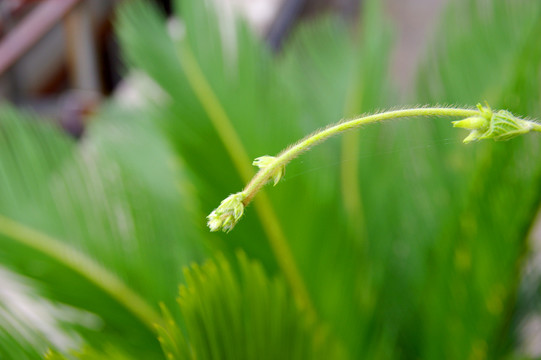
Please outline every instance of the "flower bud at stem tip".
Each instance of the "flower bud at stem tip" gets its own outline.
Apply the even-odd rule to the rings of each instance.
[[[470,130],[475,130],[485,128],[488,126],[488,121],[486,118],[479,116],[473,116],[475,117],[471,117],[461,120],[452,122],[453,126],[453,127],[469,129]]]

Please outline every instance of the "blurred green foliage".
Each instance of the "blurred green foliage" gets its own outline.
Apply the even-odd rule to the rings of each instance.
[[[451,127],[447,119],[411,120],[373,126],[330,141],[289,164],[283,182],[267,191],[273,211],[316,310],[311,316],[296,302],[270,243],[272,235],[259,210],[248,208],[244,219],[229,235],[208,233],[204,217],[229,193],[242,189],[251,162],[239,163],[242,155],[232,150],[230,139],[217,124],[230,122],[248,159],[274,154],[313,130],[344,117],[397,105],[389,72],[392,32],[378,1],[365,1],[358,24],[352,27],[333,17],[301,26],[279,55],[271,53],[242,23],[225,24],[204,1],[178,1],[180,23],[169,24],[148,2],[138,1],[122,4],[116,29],[131,71],[143,72],[161,88],[160,96],[147,94],[149,101],[130,110],[112,102],[97,115],[80,142],[74,142],[56,128],[4,105],[0,111],[0,263],[14,273],[31,278],[34,298],[65,304],[93,314],[100,320],[91,326],[75,316],[20,322],[4,297],[0,297],[0,359],[33,359],[52,349],[49,358],[164,358],[158,335],[165,350],[178,358],[312,358],[316,356],[377,359],[481,359],[508,358],[517,354],[517,318],[528,304],[518,301],[521,270],[528,247],[528,235],[541,201],[541,153],[539,136],[530,135],[500,143],[486,142],[462,145],[463,133]],[[541,44],[537,39],[541,26],[541,1],[451,1],[420,67],[416,85],[408,95],[407,103],[472,105],[486,100],[494,107],[539,119],[541,115]],[[54,252],[31,241],[24,229],[31,229],[58,241]],[[119,280],[138,298],[116,294],[106,286],[109,277]],[[65,331],[80,339],[67,345],[55,342],[52,335]],[[97,280],[85,265],[87,260],[107,275]],[[236,37],[224,38],[219,28],[234,25]],[[157,328],[137,311],[147,305]],[[208,258],[206,265],[195,265],[183,275],[183,267]],[[79,263],[67,261],[75,252],[86,260]],[[183,284],[179,303],[175,303],[178,285]],[[76,356],[70,346],[85,349]],[[52,331],[40,331],[46,321]]]

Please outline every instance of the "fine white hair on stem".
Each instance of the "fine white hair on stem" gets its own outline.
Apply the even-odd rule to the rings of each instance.
[[[507,140],[530,131],[541,131],[541,125],[535,122],[519,118],[505,110],[493,111],[488,104],[485,106],[478,104],[476,109],[472,108],[460,108],[453,106],[419,106],[412,108],[401,108],[367,114],[351,119],[343,119],[338,122],[319,129],[286,148],[276,156],[270,156],[266,155],[258,158],[252,163],[261,169],[251,180],[241,192],[231,195],[225,200],[208,217],[208,225],[212,231],[222,230],[228,232],[235,226],[244,212],[244,208],[249,204],[260,189],[273,178],[275,186],[283,175],[287,164],[300,155],[330,138],[353,129],[357,129],[369,124],[402,118],[425,117],[457,117],[462,119],[453,122],[453,126],[470,130],[470,134],[462,141],[466,143],[486,139]]]

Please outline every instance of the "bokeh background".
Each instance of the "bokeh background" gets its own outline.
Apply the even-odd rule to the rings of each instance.
[[[283,182],[259,195],[237,227],[229,234],[211,234],[205,227],[205,216],[229,194],[240,190],[253,172],[250,158],[274,154],[311,131],[342,119],[391,108],[438,104],[472,107],[481,102],[533,119],[541,118],[541,3],[536,0],[327,0],[218,0],[212,1],[0,0],[0,359],[40,359],[50,350],[49,358],[163,358],[161,347],[174,358],[205,358],[532,359],[541,357],[541,142],[536,133],[506,142],[462,145],[463,132],[450,126],[448,119],[411,119],[364,128],[319,146],[289,165]],[[180,325],[156,332],[154,325],[170,318]],[[225,129],[230,125],[240,140],[240,148]],[[187,265],[215,263],[186,273]]]

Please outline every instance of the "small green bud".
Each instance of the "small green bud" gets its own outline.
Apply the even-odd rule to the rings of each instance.
[[[496,141],[507,140],[528,132],[534,128],[533,122],[518,118],[508,111],[502,110],[493,112],[489,106],[484,107],[479,104],[477,106],[480,112],[479,116],[470,117],[463,120],[453,122],[452,126],[471,130],[470,134],[464,139],[464,143],[485,139],[493,139]]]
[[[267,167],[273,163],[276,159],[276,157],[272,156],[265,155],[257,158],[253,161],[252,165],[259,167],[261,169],[263,169]],[[273,185],[276,186],[277,184],[285,174],[285,165],[284,165],[275,170],[272,176],[274,183]]]
[[[207,216],[208,221],[207,224],[211,231],[214,232],[220,230],[227,232],[231,231],[242,216],[244,211],[244,206],[243,201],[245,197],[244,193],[240,192],[229,196],[221,202],[221,204]]]
[[[488,131],[487,131],[479,138],[484,139],[489,139],[491,138],[497,141],[501,141],[508,140],[512,138],[529,132],[533,127],[532,122],[518,118],[508,111],[501,110],[493,114]]]
[[[452,122],[454,127],[463,128],[471,130],[475,130],[488,128],[489,122],[487,119],[481,116],[477,116],[473,117],[470,117],[463,120],[458,121],[454,121]]]
[[[476,130],[472,130],[469,135],[463,140],[463,143],[467,144],[471,142],[479,140],[480,132]]]

